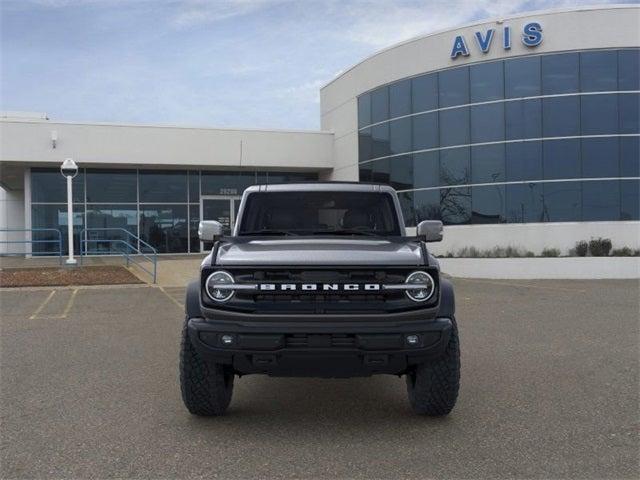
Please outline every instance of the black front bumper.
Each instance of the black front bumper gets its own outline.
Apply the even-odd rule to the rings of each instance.
[[[188,321],[189,338],[197,350],[207,361],[231,365],[238,374],[262,373],[274,376],[328,377],[343,377],[366,376],[379,373],[402,374],[411,366],[442,355],[447,345],[452,329],[452,321],[448,318],[439,318],[424,320],[399,320],[370,322],[333,320],[318,322],[280,321],[276,322],[258,321],[234,321],[193,318]],[[418,335],[418,344],[410,345],[407,341],[407,335]],[[233,339],[230,344],[224,344],[223,336]]]

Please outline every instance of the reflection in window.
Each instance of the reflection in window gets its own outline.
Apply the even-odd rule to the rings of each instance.
[[[492,185],[488,186],[472,187],[472,216],[471,223],[476,224],[486,224],[503,223],[505,220],[505,185]]]
[[[134,170],[95,170],[87,169],[86,174],[87,202],[96,203],[118,203],[137,202],[137,172]]]
[[[495,145],[477,146],[471,148],[471,166],[472,178],[471,183],[490,183],[503,182],[505,179],[505,144]]]
[[[394,157],[390,159],[390,173],[389,184],[397,190],[405,190],[413,188],[413,180],[414,176],[413,169],[413,159],[412,155],[404,155],[402,156]]]
[[[200,248],[198,232],[198,227],[200,219],[200,210],[199,205],[195,205],[191,204],[193,205],[189,205],[189,226],[190,248],[190,252],[193,253],[200,252]]]
[[[33,168],[31,171],[31,182],[32,202],[37,203],[67,203],[66,177],[63,177],[59,169],[43,169]],[[84,176],[83,169],[79,169],[78,174],[72,179],[73,202],[84,203]]]
[[[389,134],[389,123],[382,124],[371,127],[372,143],[372,158],[375,158],[390,155]]]
[[[462,145],[470,143],[469,126],[469,107],[458,108],[456,109],[439,111],[440,143],[440,147]]]
[[[390,148],[390,153],[393,154],[404,153],[412,150],[411,136],[412,122],[410,116],[389,122]]]
[[[580,52],[580,67],[581,91],[585,92],[604,91],[617,91],[618,81],[618,60],[616,51],[593,51],[589,52]]]
[[[31,237],[34,242],[32,245],[32,252],[34,255],[41,254],[47,255],[58,254],[59,246],[58,240],[62,239],[62,255],[68,255],[68,233],[67,205],[52,205],[34,204],[31,208],[31,218],[32,228],[37,229],[41,228],[56,229],[60,230],[60,236],[55,232],[46,231],[44,232],[33,232]],[[73,213],[74,250],[78,255],[80,251],[79,239],[81,230],[84,228],[84,205],[73,204]],[[9,244],[9,250],[15,251],[15,244]]]
[[[439,72],[439,108],[465,104],[469,103],[469,70],[467,66]]]
[[[373,162],[368,162],[366,163],[360,164],[359,169],[359,181],[362,182],[372,182],[372,163],[375,163]]]
[[[620,180],[621,198],[621,205],[620,220],[640,220],[640,180]]]
[[[463,147],[454,149],[442,150],[440,153],[440,185],[453,185],[468,184],[470,179],[470,160],[469,147]]]
[[[604,138],[585,138],[581,140],[582,154],[582,178],[607,177],[619,177],[619,150],[618,145],[619,141],[618,137],[606,137]]]
[[[438,77],[436,73],[432,74],[424,75],[412,79],[412,112],[414,113],[437,109],[438,107]]]
[[[547,222],[581,221],[581,187],[580,182],[549,182],[543,184],[543,220]]]
[[[387,158],[385,159],[377,160],[372,162],[372,181],[375,183],[390,184],[390,163],[391,159]]]
[[[618,51],[618,76],[618,89],[622,91],[631,90],[640,90],[640,49],[632,49],[630,50],[622,50]]]
[[[506,214],[508,223],[535,223],[543,221],[542,194],[542,185],[535,183],[529,183],[525,184],[510,184],[506,185]]]
[[[505,165],[506,173],[506,181],[539,180],[543,178],[542,159],[542,142],[537,141],[535,142],[526,142],[510,143],[505,145],[506,155]]]
[[[533,57],[527,57],[509,60],[505,62],[505,94],[506,98],[514,98],[540,95],[541,88],[540,83],[540,57],[535,56]]]
[[[619,133],[624,134],[636,134],[640,133],[640,124],[639,120],[640,112],[640,94],[619,94],[620,116],[620,129]]]
[[[422,188],[439,186],[439,151],[433,151],[431,152],[425,152],[413,154],[414,188]]]
[[[442,220],[441,206],[440,201],[440,192],[437,188],[430,190],[422,190],[414,192],[413,198],[416,223],[426,220]]]
[[[413,150],[419,150],[437,148],[439,143],[438,136],[438,112],[433,112],[431,113],[423,114],[412,117],[412,121],[413,135],[412,139],[413,143]]]
[[[580,133],[580,97],[576,96],[562,97],[547,98],[543,99],[543,133],[545,137],[578,136]]]
[[[530,100],[514,101],[505,103],[505,114],[506,140],[520,139],[537,138],[542,137],[542,102],[539,98]]]
[[[186,205],[145,205],[141,206],[140,217],[140,238],[153,246],[160,253],[188,252],[188,248],[189,226]]]
[[[542,87],[542,94],[545,95],[579,92],[579,53],[566,53],[564,54],[545,55],[541,57]]]
[[[597,221],[620,220],[620,183],[617,179],[613,181],[588,181],[582,182],[583,221]]]
[[[371,124],[371,100],[369,94],[362,94],[358,99],[358,127],[360,128]]]
[[[620,143],[620,175],[623,177],[640,177],[640,137],[622,137],[619,139]]]
[[[470,99],[471,103],[495,100],[504,98],[504,81],[503,62],[498,61],[496,62],[483,63],[470,66]]]
[[[440,189],[440,203],[441,217],[444,224],[451,225],[468,224],[471,219],[471,188],[467,187],[459,187],[457,188],[444,188]]]
[[[147,171],[141,170],[139,173],[139,188],[140,202],[187,202],[187,174],[183,171]]]
[[[504,103],[497,103],[495,104],[476,105],[471,107],[471,143],[478,143],[504,140],[505,134]]]
[[[388,87],[382,87],[371,92],[371,123],[375,123],[389,119],[389,92]]]
[[[125,230],[138,237],[138,233],[137,204],[129,205],[88,205],[87,210],[87,229],[95,228],[99,230],[88,230],[87,234],[89,250],[100,254],[121,253],[124,249],[128,248],[124,242],[132,245],[133,249],[137,248],[137,245],[132,244],[131,236],[122,230]],[[107,240],[121,240],[121,242],[105,241]]]
[[[586,95],[581,97],[581,129],[583,135],[610,134],[614,134],[618,132],[618,95]]]
[[[361,162],[372,158],[373,150],[371,134],[371,128],[367,128],[362,130],[358,133],[359,149],[359,161]]]
[[[398,196],[406,227],[412,227],[416,226],[416,221],[414,208],[413,201],[414,192],[399,192]]]
[[[199,171],[189,171],[189,202],[199,202],[200,198],[200,182]]]
[[[393,118],[410,114],[411,112],[411,81],[407,79],[392,84],[389,88],[390,114],[390,118]]]
[[[580,151],[580,139],[566,139],[564,140],[551,140],[543,142],[543,170],[545,179],[560,179],[581,178]]]

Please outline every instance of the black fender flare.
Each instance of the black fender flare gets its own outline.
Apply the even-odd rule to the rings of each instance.
[[[191,282],[187,285],[185,303],[185,311],[187,318],[198,318],[202,317],[202,314],[200,306],[200,280],[196,280]]]
[[[453,285],[449,280],[442,278],[440,280],[440,291],[441,289],[440,306],[438,312],[438,317],[454,318],[455,312],[455,297]]]

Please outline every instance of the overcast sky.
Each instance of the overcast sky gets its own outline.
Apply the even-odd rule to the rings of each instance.
[[[130,0],[2,0],[0,110],[45,112],[56,120],[270,128],[319,129],[319,87],[343,70],[376,51],[401,40],[480,19],[533,10],[589,4],[594,2],[555,0],[463,0],[458,2],[441,0]]]

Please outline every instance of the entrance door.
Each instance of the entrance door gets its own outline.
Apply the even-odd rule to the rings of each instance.
[[[215,220],[219,222],[223,225],[223,231],[224,235],[230,235],[233,229],[240,202],[240,197],[216,196],[201,196],[201,220]],[[201,242],[201,250],[205,251],[212,248],[211,242]]]

